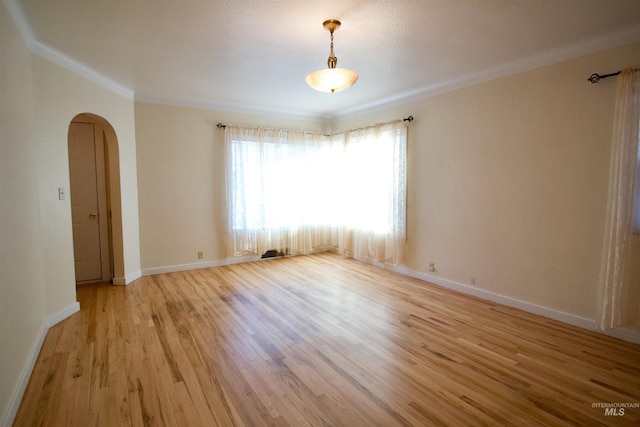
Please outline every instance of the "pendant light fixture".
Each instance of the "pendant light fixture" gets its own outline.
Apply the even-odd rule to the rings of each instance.
[[[333,50],[334,46],[333,35],[334,31],[340,27],[341,22],[334,19],[330,19],[323,22],[323,27],[330,32],[330,52],[327,63],[328,68],[311,73],[306,76],[305,80],[310,87],[319,91],[326,92],[337,92],[348,88],[355,84],[358,79],[359,75],[354,71],[346,69],[336,68],[337,60]]]

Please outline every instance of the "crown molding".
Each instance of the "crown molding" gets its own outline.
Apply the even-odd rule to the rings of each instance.
[[[92,82],[127,99],[134,100],[134,91],[118,83],[88,66],[75,60],[51,47],[38,41],[33,40],[31,44],[31,49],[32,53],[42,57]]]
[[[349,108],[338,111],[334,119],[343,119],[373,112],[460,89],[478,84],[562,62],[579,57],[622,46],[640,41],[640,25],[635,25],[607,35],[593,38],[550,50],[519,60],[502,64],[435,84],[425,86],[371,102],[357,107]]]
[[[19,4],[17,0],[2,0],[2,1],[14,24],[31,53],[42,57],[74,73],[115,93],[128,99],[133,100],[134,91],[120,84],[80,62],[79,62],[43,43],[37,40],[21,6]]]
[[[34,35],[21,6],[19,5],[18,0],[1,0],[26,45],[31,50],[34,39]]]
[[[512,62],[502,64],[435,84],[428,85],[356,106],[326,113],[304,112],[245,104],[202,99],[166,97],[149,94],[136,93],[131,89],[115,81],[84,64],[75,60],[51,47],[37,40],[20,5],[18,0],[2,0],[9,14],[30,51],[99,85],[128,99],[143,102],[239,113],[297,119],[314,120],[325,123],[331,123],[337,120],[363,115],[478,84],[568,60],[578,57],[640,41],[640,25],[634,25],[606,35],[595,37],[572,44],[563,46]]]
[[[282,109],[277,109],[261,106],[228,102],[221,102],[205,99],[166,97],[151,94],[135,93],[134,101],[162,105],[168,105],[191,108],[195,108],[216,111],[265,116],[285,118],[289,119],[312,120],[330,123],[334,117],[327,115]]]

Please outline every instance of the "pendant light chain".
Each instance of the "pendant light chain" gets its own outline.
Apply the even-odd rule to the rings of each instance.
[[[334,51],[334,36],[333,31],[331,31],[330,36],[330,54],[331,56],[335,56]]]
[[[337,57],[335,56],[334,49],[334,36],[333,31],[334,30],[330,31],[330,55],[327,62],[328,66],[328,68],[332,69],[336,68],[337,62]]]

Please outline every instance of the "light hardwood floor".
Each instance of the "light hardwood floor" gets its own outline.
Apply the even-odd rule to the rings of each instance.
[[[635,425],[640,422],[640,408],[626,408],[623,416],[605,415],[605,408],[593,408],[594,403],[640,403],[640,346],[628,343],[454,292],[330,253],[144,277],[126,287],[94,285],[78,287],[81,311],[49,330],[14,425],[89,426],[327,426],[606,425]]]

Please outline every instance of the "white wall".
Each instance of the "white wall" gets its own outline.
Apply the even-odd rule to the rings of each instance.
[[[115,130],[119,145],[124,263],[123,281],[137,277],[141,271],[199,262],[197,252],[204,251],[204,261],[225,260],[224,224],[223,133],[214,126],[217,122],[326,131],[357,127],[413,114],[416,119],[409,131],[409,235],[404,266],[412,271],[425,272],[428,262],[435,262],[437,277],[582,317],[593,319],[601,253],[615,78],[593,86],[585,81],[592,72],[607,72],[638,63],[640,44],[619,48],[372,113],[328,124],[309,121],[135,103],[29,52],[2,5],[0,9],[0,375],[0,409],[3,423],[10,421],[47,326],[76,307],[70,209],[69,200],[58,201],[57,187],[69,188],[67,145],[68,122],[79,113],[93,113],[106,119]],[[635,238],[636,260],[640,252]]]
[[[639,65],[640,44],[634,44],[473,86],[380,111],[336,121],[322,131],[337,131],[413,115],[415,119],[409,130],[408,237],[404,269],[426,274],[429,261],[436,264],[435,277],[586,320],[594,318],[606,203],[615,78],[593,85],[586,80],[591,73],[615,71],[626,65]],[[225,260],[223,189],[221,156],[222,132],[214,127],[218,121],[275,127],[315,128],[319,123],[293,123],[274,118],[255,117],[177,107],[136,103],[136,123],[140,201],[142,267],[154,273],[166,266],[184,266],[199,262],[196,252],[203,250],[206,260]]]
[[[11,423],[48,327],[65,318],[80,309],[76,300],[69,186],[68,151],[68,126],[73,117],[80,113],[93,113],[105,118],[113,127],[119,142],[123,261],[122,269],[123,281],[140,276],[140,265],[134,108],[133,101],[103,88],[30,52],[16,29],[3,4],[0,8],[0,136],[0,412],[2,426]],[[58,200],[58,187],[66,188],[66,200]]]
[[[7,423],[11,400],[21,399],[21,392],[15,388],[20,379],[26,377],[25,366],[37,342],[45,316],[45,281],[41,248],[43,241],[40,226],[38,190],[38,154],[33,143],[34,106],[32,92],[31,55],[15,28],[4,7],[0,6],[0,89],[0,422]]]
[[[139,276],[140,265],[138,198],[134,108],[132,101],[99,86],[41,57],[33,55],[33,64],[36,120],[35,136],[41,162],[39,186],[43,231],[46,237],[45,250],[45,267],[48,278],[57,284],[75,283],[73,264],[73,253],[71,225],[71,213],[69,200],[58,201],[57,187],[69,188],[67,136],[69,124],[76,115],[82,113],[90,113],[103,117],[115,130],[118,144],[124,256],[124,277],[134,278]],[[71,295],[75,298],[75,287],[59,289],[54,286],[48,293],[51,310],[59,309]]]
[[[225,226],[226,213],[224,175],[224,131],[215,127],[218,122],[247,125],[324,131],[325,124],[310,121],[258,116],[136,102],[135,108],[138,169],[140,224],[140,240],[143,271],[165,267],[180,266],[226,259]],[[199,251],[203,252],[203,259],[199,260],[197,256]]]
[[[477,85],[365,116],[346,119],[336,123],[336,128],[349,128],[384,119],[413,115],[416,119],[409,127],[409,156],[408,237],[405,267],[426,274],[428,262],[435,262],[435,276],[576,316],[594,319],[607,198],[610,145],[616,79],[612,78],[593,85],[586,80],[594,72],[607,73],[628,65],[640,65],[640,44],[634,44]],[[635,252],[635,263],[640,264],[640,254]]]

